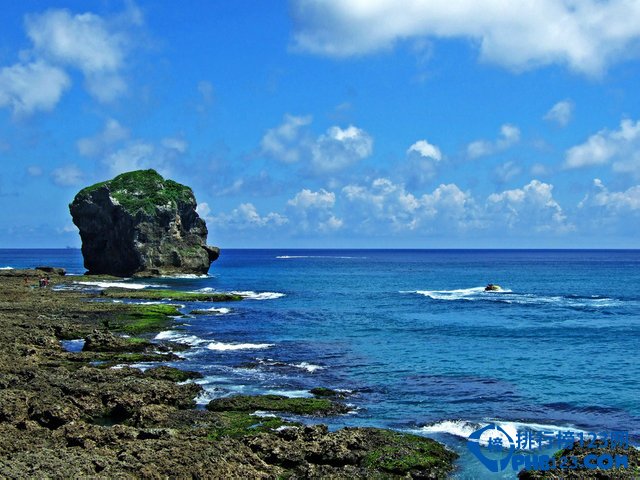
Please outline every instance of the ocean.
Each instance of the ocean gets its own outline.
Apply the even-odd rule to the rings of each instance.
[[[292,396],[307,396],[310,388],[322,386],[351,392],[347,399],[353,410],[348,415],[320,420],[334,428],[345,426],[377,426],[426,435],[443,442],[461,455],[454,478],[514,478],[512,470],[494,475],[466,449],[468,434],[491,421],[513,433],[526,427],[541,431],[628,431],[635,443],[640,439],[640,273],[640,251],[556,250],[227,250],[203,278],[164,278],[126,281],[132,286],[166,287],[192,291],[243,291],[246,301],[224,304],[199,304],[198,309],[211,309],[209,314],[179,319],[175,328],[155,335],[192,345],[180,367],[202,371],[205,393],[197,400],[203,406],[212,398],[239,393],[275,393]],[[63,266],[71,273],[84,272],[80,250],[0,250],[0,267]],[[504,292],[484,293],[486,283],[501,284]],[[185,304],[185,312],[196,307]]]

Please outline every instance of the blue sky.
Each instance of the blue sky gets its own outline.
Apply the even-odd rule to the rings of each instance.
[[[152,168],[193,188],[210,231],[209,242],[223,247],[538,248],[637,248],[640,214],[640,2],[628,0],[541,0],[527,4],[498,1],[293,0],[289,2],[219,1],[157,2],[27,0],[5,4],[0,35],[0,248],[80,246],[66,206],[81,187],[132,169]]]

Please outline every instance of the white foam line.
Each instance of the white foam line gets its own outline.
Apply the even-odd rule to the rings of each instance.
[[[151,287],[153,285],[132,283],[114,282],[97,282],[77,281],[79,282],[74,282],[75,284],[89,286],[93,286],[101,288],[107,288],[112,287],[128,289],[139,290]]]
[[[206,312],[210,312],[215,313],[219,315],[223,315],[227,314],[231,312],[231,309],[223,307],[210,307],[212,308],[202,309],[198,309],[199,311]]]
[[[177,274],[175,275],[162,275],[161,278],[176,279],[194,279],[209,278],[209,274]]]
[[[293,363],[288,365],[290,365],[297,368],[305,370],[310,373],[314,373],[315,371],[324,369],[324,367],[319,365],[312,364],[307,362],[302,362],[298,363]]]
[[[518,436],[518,431],[529,430],[555,433],[560,431],[563,432],[586,433],[588,432],[569,426],[559,426],[555,425],[531,423],[500,421],[489,421],[475,422],[464,420],[445,420],[421,427],[417,432],[430,434],[437,433],[446,433],[457,437],[466,439],[475,431],[491,423],[493,423],[502,428],[515,442]]]
[[[177,343],[190,345],[194,346],[198,345],[209,342],[194,335],[186,335],[178,331],[172,330],[167,331],[163,331],[157,334],[154,338],[156,340],[166,340],[171,341]]]
[[[262,343],[263,344],[241,343],[230,343],[216,342],[212,342],[207,345],[208,350],[219,351],[233,351],[237,350],[258,349],[264,349],[269,348],[274,346],[274,344]]]
[[[254,291],[232,291],[231,294],[241,296],[245,299],[250,300],[268,300],[280,298],[285,296],[285,293],[273,292],[264,292],[258,293]]]

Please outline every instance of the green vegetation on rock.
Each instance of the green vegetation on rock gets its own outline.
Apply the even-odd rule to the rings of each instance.
[[[181,315],[178,309],[175,305],[131,305],[129,309],[124,313],[118,314],[115,318],[108,321],[106,326],[113,331],[131,334],[137,334],[147,332],[153,332],[163,330],[173,319],[172,317]]]
[[[160,366],[158,367],[152,368],[145,371],[145,377],[160,380],[166,380],[174,382],[183,382],[192,379],[203,378],[202,374],[198,372],[182,370],[174,367],[164,366]]]
[[[187,292],[172,290],[159,290],[155,289],[135,290],[131,290],[111,287],[104,290],[101,295],[110,298],[114,298],[158,300],[189,301],[223,302],[228,301],[237,301],[242,300],[242,296],[228,293],[209,293]]]
[[[190,188],[171,180],[166,180],[153,169],[140,170],[124,173],[109,181],[101,182],[85,188],[78,193],[79,196],[86,196],[103,187],[107,187],[111,195],[124,209],[133,214],[140,210],[148,214],[153,214],[157,206],[170,205],[175,208],[180,201],[185,202],[194,196]]]
[[[597,440],[594,445],[589,445],[587,441],[581,446],[579,442],[575,442],[572,446],[558,451],[553,456],[554,460],[560,464],[560,458],[571,459],[576,458],[577,468],[540,470],[521,470],[518,474],[518,480],[555,480],[560,478],[581,480],[586,478],[595,479],[613,478],[623,480],[635,480],[640,478],[640,451],[632,446],[624,447],[620,445],[611,445],[609,441]],[[585,461],[590,454],[596,457],[603,455],[610,455],[614,459],[626,456],[628,461],[628,468],[621,467],[604,470],[599,468],[591,469],[585,467]]]
[[[260,417],[243,412],[231,411],[229,412],[221,412],[217,414],[217,426],[208,434],[208,438],[215,440],[226,437],[239,438],[264,432],[270,432],[284,426],[297,426],[301,424],[289,422],[277,417]]]
[[[335,398],[344,398],[348,395],[344,392],[337,391],[329,388],[323,387],[316,387],[308,391],[316,397]]]
[[[345,413],[349,410],[347,406],[324,398],[293,398],[277,395],[236,395],[234,396],[215,399],[210,402],[206,408],[211,411],[235,411],[244,412],[260,410],[268,411],[287,412],[292,414],[307,415],[331,415]]]
[[[364,463],[367,467],[388,472],[395,475],[405,475],[414,471],[440,472],[443,476],[451,468],[451,464],[459,455],[448,450],[442,445],[431,439],[419,436],[378,429],[380,437],[380,445],[366,456]]]
[[[122,364],[136,363],[153,362],[160,362],[173,361],[179,358],[172,354],[152,353],[102,353],[94,356],[93,362],[99,362],[94,365],[99,368],[109,368],[115,365]]]

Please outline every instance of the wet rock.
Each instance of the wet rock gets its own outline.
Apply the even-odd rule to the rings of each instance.
[[[63,268],[54,267],[48,266],[39,266],[34,269],[45,273],[61,276],[65,276],[67,271]]]
[[[211,411],[254,411],[259,410],[283,412],[304,415],[333,415],[346,413],[350,410],[346,405],[326,399],[314,398],[293,398],[277,395],[236,395],[234,396],[215,399],[208,403],[206,408]]]
[[[85,266],[91,274],[106,274],[118,276],[151,276],[181,274],[207,274],[211,263],[219,256],[219,248],[206,246],[207,228],[205,223],[196,212],[197,203],[190,188],[170,180],[166,180],[154,170],[140,170],[122,174],[111,180],[88,187],[78,193],[69,207],[73,220],[80,233]]]
[[[182,370],[174,367],[164,366],[160,366],[158,367],[152,368],[145,371],[145,377],[160,380],[166,380],[174,382],[183,382],[192,379],[203,378],[202,374],[198,372]]]
[[[141,352],[146,350],[152,346],[151,342],[137,338],[125,337],[117,336],[107,331],[94,330],[93,333],[85,337],[85,342],[82,350],[90,352]]]
[[[382,473],[385,477],[436,478],[445,478],[452,469],[457,455],[431,439],[373,428],[347,428],[330,433],[325,425],[292,428],[281,431],[276,434],[263,434],[247,438],[245,443],[268,463],[279,465],[297,472],[301,476],[308,477],[338,475],[342,478],[349,476],[360,478],[369,478],[378,476]]]
[[[554,468],[552,464],[547,471],[541,469],[533,470],[521,470],[518,475],[519,480],[533,480],[588,479],[608,479],[612,478],[624,480],[630,480],[639,478],[640,472],[640,450],[632,446],[616,444],[612,445],[609,441],[597,440],[592,446],[588,439],[581,445],[578,441],[571,446],[555,453],[552,461],[561,463],[564,456],[564,468]],[[588,455],[594,455],[587,463],[593,465],[600,456],[610,456],[613,463],[612,468],[605,470],[585,467],[585,460]],[[615,458],[627,457],[628,466],[615,468]],[[574,468],[566,468],[574,465]]]

